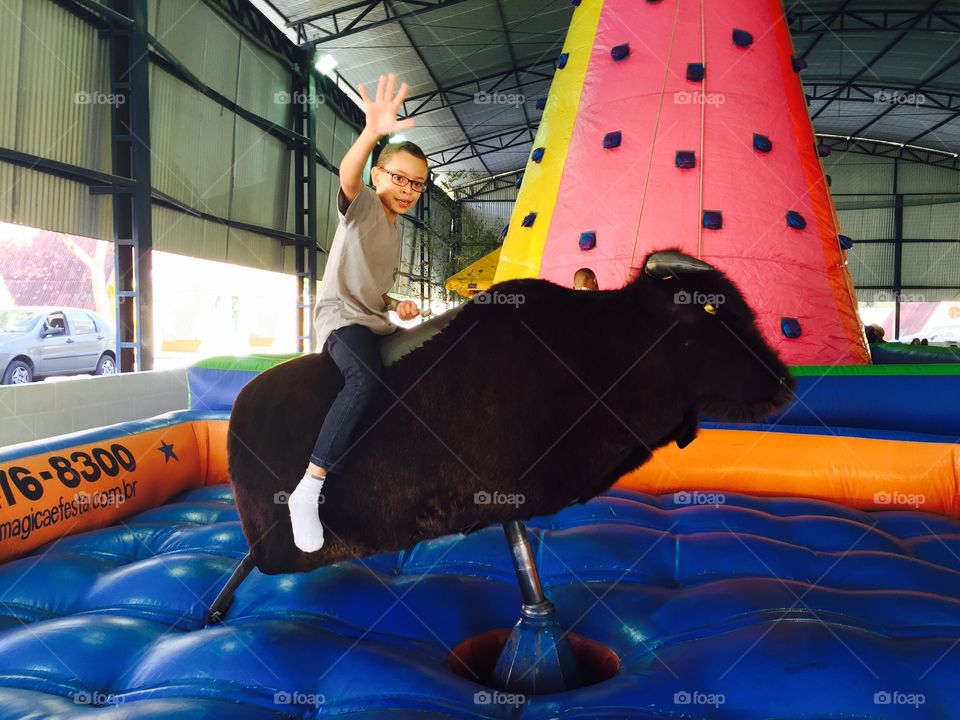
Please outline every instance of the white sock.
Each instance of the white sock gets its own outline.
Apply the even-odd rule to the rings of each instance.
[[[319,550],[323,545],[324,541],[323,530],[318,511],[318,503],[324,482],[324,478],[318,478],[306,473],[288,499],[288,503],[295,545],[304,552],[313,552]]]

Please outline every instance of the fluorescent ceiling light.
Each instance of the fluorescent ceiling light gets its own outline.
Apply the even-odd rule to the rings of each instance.
[[[328,76],[332,76],[332,72],[338,66],[338,62],[331,54],[324,54],[317,59],[315,65],[316,69],[321,73]]]

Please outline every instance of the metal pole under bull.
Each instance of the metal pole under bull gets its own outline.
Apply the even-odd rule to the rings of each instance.
[[[520,520],[502,523],[522,595],[521,617],[514,627],[502,651],[488,682],[490,686],[505,692],[533,695],[554,693],[578,687],[582,684],[579,669],[569,641],[557,622],[555,607],[544,595],[525,526]]]

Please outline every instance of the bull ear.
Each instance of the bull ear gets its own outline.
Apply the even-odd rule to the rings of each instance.
[[[664,251],[655,253],[649,256],[645,265],[645,273],[652,277],[665,280],[673,277],[702,272],[712,272],[716,269],[702,261],[684,254],[677,251]]]

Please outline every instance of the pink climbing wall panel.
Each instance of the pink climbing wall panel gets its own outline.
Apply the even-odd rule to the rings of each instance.
[[[839,246],[836,217],[815,143],[799,77],[792,64],[792,41],[778,0],[709,1],[703,0],[605,0],[602,7],[539,269],[540,277],[569,286],[577,268],[592,267],[603,290],[622,286],[647,252],[675,246],[716,266],[734,279],[754,308],[765,335],[790,364],[852,364],[869,362],[843,249]],[[704,228],[704,210],[721,212],[721,229]],[[515,218],[504,250],[521,241],[524,229]],[[695,167],[677,167],[677,151],[694,151]],[[580,247],[581,233],[596,233],[596,245],[587,251]],[[704,78],[688,79],[688,64],[702,64]],[[604,149],[604,137],[619,131],[620,146]],[[798,213],[803,228],[788,227],[787,211]],[[748,33],[746,46],[738,46],[732,38],[735,29]],[[754,147],[754,134],[768,137],[772,148]],[[556,152],[548,137],[537,137],[546,152]],[[627,56],[615,60],[611,52],[626,45]]]

